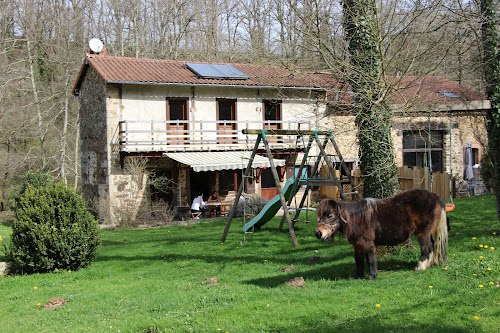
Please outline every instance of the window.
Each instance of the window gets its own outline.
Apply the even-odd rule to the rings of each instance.
[[[403,165],[410,167],[421,167],[419,168],[427,167],[429,163],[429,145],[430,147],[432,166],[432,170],[435,171],[443,172],[444,168],[443,151],[443,131],[431,131],[431,135],[426,131],[404,131],[403,136]]]
[[[168,120],[187,120],[187,99],[168,99],[167,102],[168,108],[167,106],[168,112]]]
[[[261,188],[276,188],[276,185],[273,174],[272,173],[272,169],[270,168],[265,168],[262,170],[261,177]]]
[[[264,111],[264,120],[274,121],[278,121],[282,120],[281,115],[281,101],[268,100],[264,100],[266,101],[263,101]]]
[[[452,92],[446,91],[439,91],[439,93],[447,97],[454,98],[461,98],[460,96]]]
[[[281,101],[271,100],[264,100],[263,103],[264,115],[263,115],[265,123],[264,128],[265,129],[273,130],[277,130],[281,129],[281,122],[282,118],[281,109]],[[273,143],[277,143],[282,141],[279,139],[272,139],[268,142]]]

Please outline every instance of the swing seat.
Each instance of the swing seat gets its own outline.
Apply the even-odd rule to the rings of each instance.
[[[455,205],[450,203],[451,204],[446,204],[445,206],[446,212],[449,212],[454,210],[455,209]]]

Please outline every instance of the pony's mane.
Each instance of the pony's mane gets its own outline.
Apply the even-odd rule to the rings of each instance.
[[[349,202],[339,202],[339,211],[347,218],[347,222],[343,226],[343,232],[345,236],[349,238],[354,235],[358,236],[362,234],[363,232],[360,227],[364,225],[365,227],[370,225],[378,203],[381,200],[377,199],[369,198],[368,199]]]

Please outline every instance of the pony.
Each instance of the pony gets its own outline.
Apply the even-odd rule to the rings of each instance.
[[[442,264],[447,262],[446,253],[449,225],[446,215],[445,206],[437,195],[428,191],[419,189],[411,189],[386,199],[378,199],[368,198],[364,200],[345,202],[328,199],[322,200],[316,210],[318,224],[315,233],[317,239],[326,240],[334,236],[337,231],[342,232],[353,246],[356,268],[353,278],[364,278],[364,259],[369,266],[368,280],[376,279],[378,274],[376,258],[376,247],[380,245],[393,246],[406,242],[414,233],[420,245],[421,254],[415,270],[424,270],[434,264]]]

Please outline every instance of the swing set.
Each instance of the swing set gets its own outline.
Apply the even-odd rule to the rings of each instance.
[[[249,176],[255,156],[261,143],[263,143],[278,193],[276,197],[272,199],[254,219],[245,225],[244,232],[253,227],[259,228],[274,216],[281,207],[284,213],[279,227],[281,231],[286,220],[294,247],[298,247],[298,243],[295,235],[294,226],[297,221],[301,211],[306,211],[306,223],[308,223],[308,212],[316,210],[309,207],[308,193],[313,186],[337,186],[340,197],[344,202],[349,194],[358,199],[362,198],[356,189],[349,169],[342,156],[331,131],[275,130],[256,130],[244,129],[242,134],[251,135],[257,135],[254,147],[243,175],[243,179]],[[289,179],[282,190],[278,174],[271,151],[268,138],[273,136],[296,136],[295,162],[298,154],[297,146],[300,141],[305,142],[307,136],[307,143],[304,147],[302,160],[296,176]],[[227,223],[221,241],[225,241],[240,198],[244,188],[244,182],[242,181],[239,186],[233,205],[228,215]],[[299,205],[295,207],[290,206],[300,186],[305,186],[305,190]],[[304,172],[311,158],[316,159],[310,173]],[[326,165],[328,175],[318,178],[319,170]],[[342,171],[339,177],[335,171],[334,162],[339,164]],[[344,192],[343,184],[349,184],[353,192]],[[332,146],[334,155],[327,154],[328,145]],[[310,154],[313,146],[319,154],[315,156]],[[293,219],[289,216],[292,209],[296,212]],[[307,199],[307,208],[303,207]],[[276,138],[270,142],[277,142]]]

